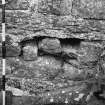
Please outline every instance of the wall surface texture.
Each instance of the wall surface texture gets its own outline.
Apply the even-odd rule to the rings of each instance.
[[[6,98],[7,102],[7,105],[41,105],[55,103],[55,105],[58,103],[73,105],[105,105],[105,43],[105,0],[7,0],[6,3],[6,52],[7,59],[6,66],[6,88],[7,94]],[[1,24],[0,27],[0,60],[2,55],[1,32]],[[0,62],[0,77],[2,70],[2,62]],[[0,5],[0,14],[2,13]],[[1,15],[0,16],[0,23],[1,21]]]

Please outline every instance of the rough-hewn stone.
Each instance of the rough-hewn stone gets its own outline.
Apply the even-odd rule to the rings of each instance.
[[[96,0],[98,1],[94,0],[92,0],[90,3],[90,0],[73,0],[73,7],[75,15],[81,16],[85,18],[101,19],[103,19],[101,20],[105,19],[105,11],[104,13],[105,9],[105,5],[104,7],[105,1],[103,0]]]
[[[33,60],[31,61],[36,60],[37,60],[38,49],[36,45],[26,45],[23,49],[23,54],[24,60],[31,60],[29,61]]]
[[[6,9],[10,10],[14,10],[12,9],[17,10],[21,10],[19,9],[25,10],[29,9],[29,2],[25,0],[20,1],[22,0],[9,0],[7,1],[6,2]]]
[[[99,45],[95,43],[90,43],[92,42],[88,43],[90,42],[82,42],[81,45],[81,52],[85,52],[84,53],[81,57],[80,55],[80,62],[87,63],[85,62],[89,63],[87,62],[93,62],[98,61],[99,58],[102,52],[102,47],[99,43]]]
[[[79,80],[80,78],[80,80],[84,78],[84,74],[83,73],[82,74],[83,70],[80,70],[76,68],[69,64],[65,63],[63,66],[64,72],[65,73],[61,75],[64,75],[64,78],[73,80],[78,79]]]
[[[61,53],[61,48],[60,41],[57,39],[51,39],[45,38],[47,39],[43,39],[40,43],[39,41],[39,49],[49,53],[52,54]]]
[[[41,0],[39,1],[38,12],[42,13],[51,14],[52,14],[60,16],[61,15],[69,15],[71,12],[72,5],[72,1],[70,0],[64,0],[66,1],[62,0],[54,0],[56,1],[47,0],[43,1]]]

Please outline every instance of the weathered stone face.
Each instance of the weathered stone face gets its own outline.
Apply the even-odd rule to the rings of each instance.
[[[102,49],[101,45],[98,45],[97,43],[97,45],[93,43],[86,42],[82,42],[84,43],[81,43],[81,51],[85,53],[82,55],[81,54],[81,58],[82,58],[85,60],[81,61],[83,60],[81,59],[82,60],[80,61],[85,63],[86,62],[93,62],[98,61],[99,58],[102,51]]]
[[[61,48],[60,41],[57,39],[44,39],[40,42],[39,43],[39,49],[40,49],[44,51],[52,54],[61,53]]]
[[[29,7],[29,2],[25,0],[20,1],[22,0],[10,0],[6,1],[7,6],[6,4],[6,9],[11,10],[15,9],[16,10],[22,9],[23,10],[27,10]],[[31,1],[32,1],[33,0],[31,0]]]
[[[40,3],[41,1],[28,3],[25,1],[28,6],[29,4],[29,6],[27,10],[21,10],[23,8],[18,8],[19,10],[15,10],[15,12],[12,10],[6,11],[6,17],[7,27],[6,31],[8,34],[12,34],[12,36],[16,35],[19,36],[18,42],[19,41],[27,36],[32,38],[34,36],[47,36],[61,38],[77,38],[93,40],[103,40],[105,39],[104,34],[104,25],[105,27],[104,20],[104,2],[103,0],[99,1],[96,1],[92,0],[91,2],[87,1],[79,0],[80,1],[72,0],[74,1],[68,0],[64,1],[64,0],[59,1],[54,1],[54,5],[53,5],[55,9],[59,7],[61,9],[57,9],[60,11],[60,16],[56,16],[58,15],[52,13],[48,6],[48,5],[52,5],[52,3],[50,0],[47,4],[47,0],[45,0],[42,7]],[[44,13],[46,13],[44,16],[42,11],[41,14],[39,10],[38,11],[38,7],[45,8]],[[24,5],[25,3],[21,3],[21,0],[18,4],[18,5],[22,4]],[[56,7],[56,2],[61,6]],[[56,12],[56,10],[54,10],[52,11]],[[51,2],[50,4],[48,3]],[[31,8],[32,10],[29,9]]]
[[[72,79],[81,78],[79,79],[83,78],[83,74],[82,73],[83,71],[82,70],[78,70],[78,69],[74,67],[69,64],[65,63],[63,67],[64,71],[64,74],[63,74],[66,79]],[[81,74],[82,74],[82,75],[81,76]]]
[[[35,77],[42,78],[40,77],[47,78],[52,78],[49,76],[55,77],[60,73],[58,72],[63,72],[59,69],[61,69],[61,61],[57,60],[53,57],[46,56],[44,57],[39,57],[35,60],[32,61],[32,59],[29,61],[24,61],[20,59],[11,59],[11,58],[7,61],[10,66],[11,69],[14,76],[15,75],[16,77],[20,77],[24,78],[24,75],[27,79],[28,77],[31,78]]]
[[[47,13],[57,15],[69,15],[71,12],[72,5],[72,1],[70,0],[64,0],[66,1],[62,0],[53,0],[55,1],[49,0],[44,0],[46,1],[40,0],[39,4],[38,8],[39,6],[38,11],[42,13]]]
[[[12,92],[13,98],[11,104],[16,105],[22,104],[23,105],[29,105],[51,103],[56,102],[54,103],[59,103],[59,102],[68,104],[72,105],[80,103],[82,105],[86,104],[89,97],[92,99],[91,92],[93,93],[101,87],[100,85],[103,80],[104,82],[105,70],[105,61],[104,57],[105,53],[105,11],[104,0],[21,0],[8,0],[11,2],[6,5],[6,57],[7,55],[6,64],[6,74],[7,78],[6,81],[6,90]],[[0,33],[0,58],[2,55],[2,39]],[[2,61],[0,64],[0,77],[2,74]],[[0,22],[1,20],[1,14],[0,16]],[[102,81],[99,84],[98,81]],[[27,98],[29,100],[27,103]],[[13,97],[18,96],[20,97]]]
[[[105,5],[104,7],[105,1],[103,0],[96,0],[98,1],[94,0],[90,1],[91,0],[73,0],[73,7],[75,15],[77,15],[81,16],[85,18],[89,18],[104,19],[105,17]]]
[[[32,61],[37,59],[38,50],[37,46],[30,45],[26,45],[23,49],[23,54],[24,60],[32,60]]]

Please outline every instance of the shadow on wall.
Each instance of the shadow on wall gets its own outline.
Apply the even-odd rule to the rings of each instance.
[[[72,46],[80,46],[81,41],[84,41],[84,39],[73,38],[69,39],[70,38],[66,38],[64,39],[60,39],[61,44],[68,45],[68,44]]]

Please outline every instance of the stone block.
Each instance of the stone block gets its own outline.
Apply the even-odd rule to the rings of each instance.
[[[37,60],[38,49],[36,45],[26,45],[23,49],[23,59],[29,61],[27,60],[34,61],[32,60]]]
[[[105,8],[104,4],[105,6],[105,1],[103,0],[96,0],[98,1],[94,0],[89,1],[91,0],[73,0],[73,12],[75,15],[76,17],[77,15],[81,17],[89,19],[88,18],[92,19],[91,18],[98,20],[99,19],[103,19],[101,20],[105,19]]]
[[[72,80],[83,80],[84,79],[86,75],[84,75],[83,70],[78,68],[75,68],[74,66],[67,63],[64,63],[63,67],[62,68],[64,71],[65,72],[61,75],[65,77],[64,78],[68,79],[69,81],[69,79]]]
[[[40,43],[39,41],[39,49],[40,49],[48,53],[53,54],[61,53],[61,48],[60,41],[57,39],[53,39],[45,38],[47,39],[43,39]]]
[[[9,0],[7,1],[6,2],[6,9],[9,10],[26,10],[30,7],[27,6],[29,6],[29,2],[25,0],[20,1],[22,0]]]
[[[85,62],[89,63],[87,62],[93,62],[98,61],[99,58],[102,52],[102,46],[101,45],[97,43],[96,45],[96,43],[88,42],[82,42],[81,45],[81,51],[79,51],[84,53],[80,53],[84,55],[80,56],[80,62],[82,62],[87,63]]]

